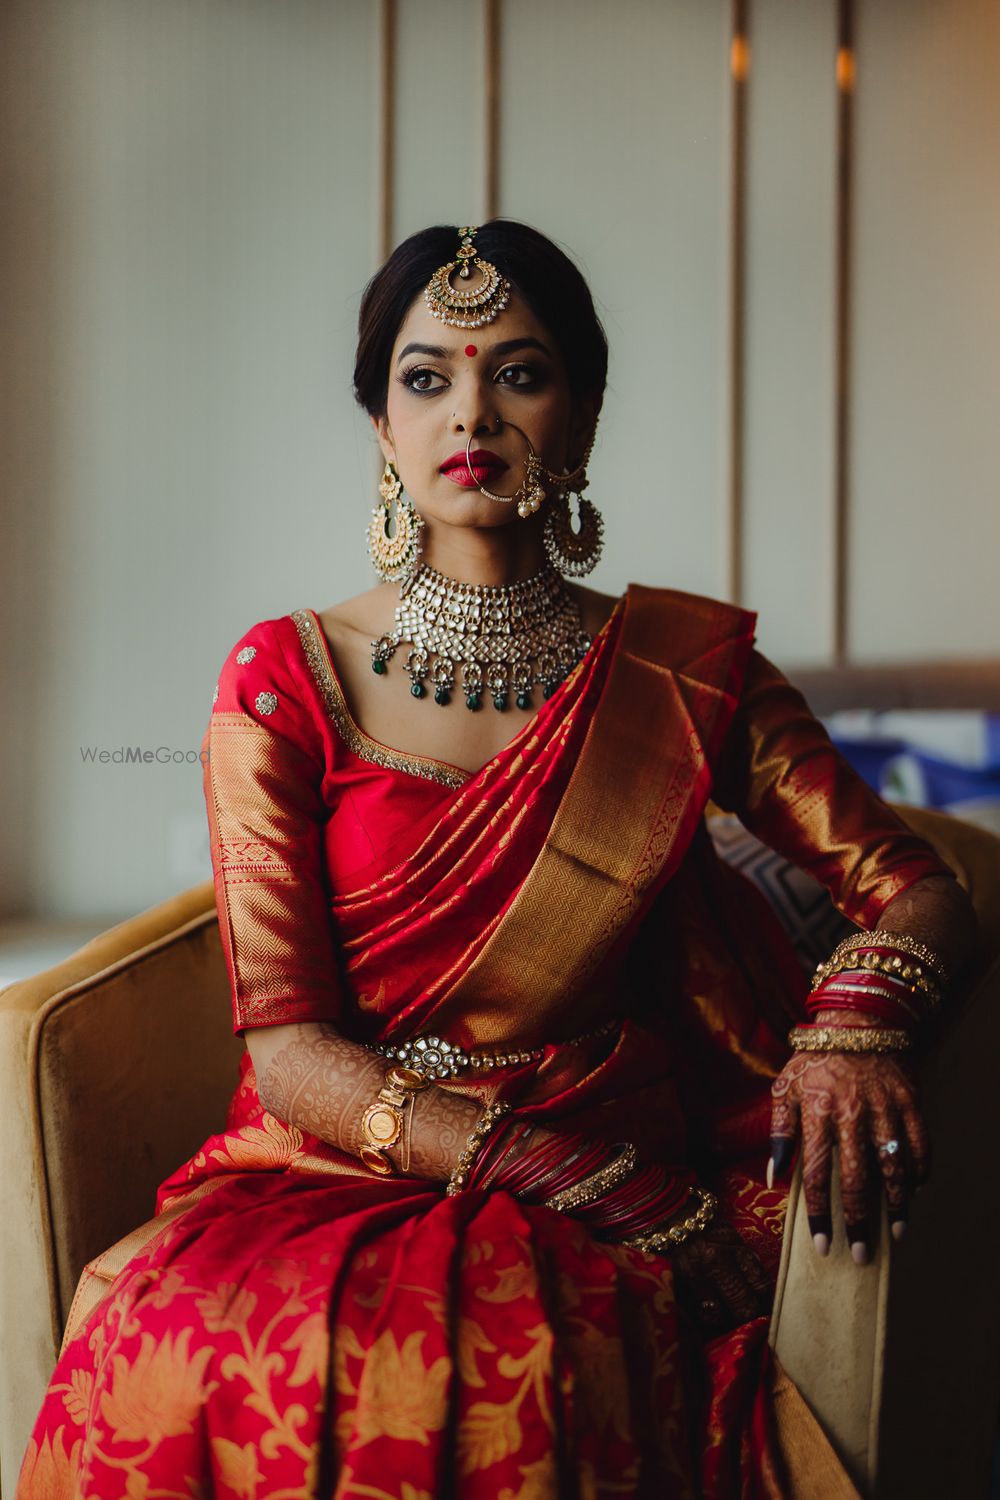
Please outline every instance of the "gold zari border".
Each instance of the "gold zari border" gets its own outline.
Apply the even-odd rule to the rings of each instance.
[[[423,758],[390,748],[366,735],[351,717],[340,685],[332,671],[326,647],[313,612],[307,609],[299,609],[292,613],[302,649],[327,711],[344,743],[358,757],[383,768],[405,772],[456,790],[471,779],[469,774],[445,763]]]

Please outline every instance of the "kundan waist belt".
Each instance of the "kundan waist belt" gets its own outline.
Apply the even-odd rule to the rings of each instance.
[[[379,1055],[403,1066],[416,1070],[426,1077],[435,1079],[454,1078],[467,1070],[477,1071],[529,1063],[541,1059],[546,1051],[546,1046],[524,1049],[512,1048],[503,1052],[479,1048],[465,1049],[433,1034],[412,1038],[397,1044],[379,1043],[370,1048]],[[598,1027],[562,1042],[548,1045],[575,1045],[610,1034],[622,1024],[616,1017]]]

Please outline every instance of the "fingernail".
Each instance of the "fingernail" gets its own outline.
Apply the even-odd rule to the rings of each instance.
[[[768,1160],[766,1171],[766,1184],[769,1189],[772,1189],[774,1185],[774,1169],[775,1165],[773,1157]]]
[[[825,1240],[828,1250],[832,1236],[832,1225],[829,1215],[819,1214],[821,1215],[808,1215],[808,1223],[809,1231],[815,1240],[820,1237]]]
[[[898,1241],[904,1239],[907,1227],[906,1219],[899,1218],[891,1221],[891,1233],[894,1240]]]
[[[825,1257],[829,1254],[830,1242],[828,1235],[821,1233],[817,1233],[813,1235],[813,1241],[815,1249],[818,1255]]]
[[[857,1265],[866,1265],[869,1260],[869,1252],[867,1244],[864,1241],[859,1240],[852,1242],[851,1249],[852,1258]]]

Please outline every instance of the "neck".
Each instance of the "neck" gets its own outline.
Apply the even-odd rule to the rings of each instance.
[[[437,525],[427,525],[419,560],[447,577],[461,582],[496,587],[513,584],[538,574],[547,565],[542,539],[542,517],[532,517],[502,527],[480,528]]]

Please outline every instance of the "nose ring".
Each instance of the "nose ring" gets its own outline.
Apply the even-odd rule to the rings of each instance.
[[[526,443],[528,451],[523,478],[512,495],[503,495],[493,492],[480,483],[478,488],[485,497],[499,503],[512,503],[516,505],[518,515],[524,520],[539,509],[547,494],[541,481],[547,473],[537,455],[527,435],[517,425],[508,423],[511,428],[519,433]],[[466,448],[466,461],[469,472],[473,473],[471,458],[473,435],[469,436]],[[503,424],[502,417],[497,430],[498,434]]]
[[[497,425],[495,431],[497,435],[501,432],[505,420],[501,417],[497,417]],[[457,412],[452,412],[452,420],[457,420]]]

